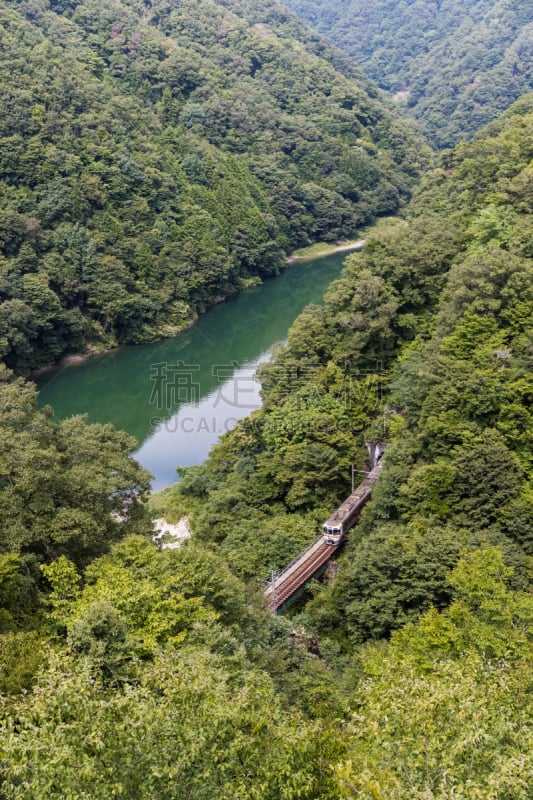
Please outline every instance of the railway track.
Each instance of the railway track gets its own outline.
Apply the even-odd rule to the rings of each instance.
[[[324,534],[319,537],[277,576],[273,574],[272,580],[265,591],[271,611],[275,613],[309,580],[316,575],[339,549],[346,534],[359,520],[361,510],[371,497],[372,489],[380,474],[382,468],[381,457],[385,449],[385,444],[368,440],[367,445],[369,450],[371,469],[357,488],[352,487],[352,493],[333,513],[324,526]]]
[[[332,546],[325,543],[324,538],[320,537],[298,559],[279,575],[275,577],[274,582],[269,585],[265,593],[269,601],[270,607],[274,613],[329,560],[338,549],[340,545]]]

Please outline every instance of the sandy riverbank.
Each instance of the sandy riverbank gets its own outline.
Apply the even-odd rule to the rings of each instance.
[[[340,252],[347,252],[361,249],[365,244],[367,240],[361,239],[354,242],[343,244],[321,251],[311,253],[307,255],[294,255],[287,257],[287,263],[291,264],[306,260],[312,260],[333,255]]]

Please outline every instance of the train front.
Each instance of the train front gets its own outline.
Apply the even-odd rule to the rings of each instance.
[[[331,527],[327,523],[323,526],[323,530],[324,538],[325,542],[330,545],[337,545],[341,541],[343,534],[342,525],[341,527],[337,526]]]

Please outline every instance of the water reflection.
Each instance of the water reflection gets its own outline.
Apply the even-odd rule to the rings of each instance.
[[[175,466],[203,462],[216,439],[238,420],[260,406],[259,387],[253,378],[257,365],[266,359],[273,344],[285,338],[289,327],[306,305],[320,301],[328,285],[339,275],[345,253],[295,265],[278,276],[208,311],[192,329],[174,338],[152,344],[121,348],[81,365],[71,366],[42,376],[38,381],[41,403],[52,405],[58,419],[85,412],[91,422],[109,422],[135,436],[139,442],[138,459],[155,477],[154,488],[160,488],[176,480]]]
[[[188,466],[202,462],[206,459],[212,446],[220,436],[234,427],[237,421],[262,406],[259,393],[260,385],[253,377],[259,364],[268,358],[268,350],[260,358],[235,369],[231,377],[197,403],[185,403],[180,407],[178,412],[166,419],[162,419],[156,416],[153,420],[154,429],[135,456],[154,476],[153,489],[157,490],[163,488],[176,480],[176,465]]]

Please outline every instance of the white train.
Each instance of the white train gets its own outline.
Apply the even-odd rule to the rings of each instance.
[[[382,469],[382,464],[379,460],[375,467],[367,474],[365,478],[354,491],[332,515],[324,524],[323,529],[324,538],[326,542],[331,545],[337,545],[342,539],[348,530],[353,527],[359,518],[360,512],[371,496],[373,486],[377,479]]]

